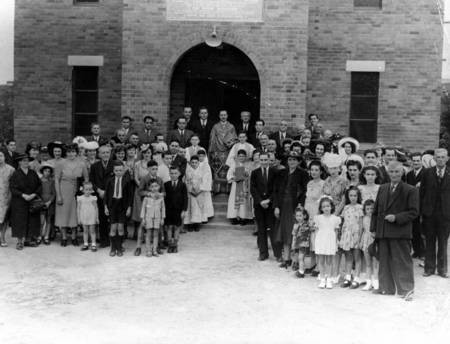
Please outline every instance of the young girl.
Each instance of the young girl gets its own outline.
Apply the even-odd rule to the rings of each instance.
[[[253,219],[253,215],[251,207],[250,196],[250,178],[251,168],[250,163],[246,161],[247,157],[247,154],[245,150],[239,150],[237,153],[237,161],[228,169],[227,176],[228,183],[232,184],[228,201],[227,218],[231,220],[232,224],[239,224],[244,225]]]
[[[318,257],[320,276],[320,281],[319,288],[333,289],[333,281],[331,277],[333,262],[333,258],[337,250],[337,238],[336,233],[341,223],[341,218],[335,215],[334,216],[335,206],[332,200],[329,196],[324,196],[320,199],[319,206],[319,215],[316,215],[314,219],[314,223],[316,231],[315,240],[315,252]]]
[[[45,209],[41,213],[41,223],[42,227],[41,232],[41,237],[37,239],[39,243],[43,236],[43,241],[45,245],[50,245],[50,241],[49,238],[51,225],[53,221],[55,213],[55,203],[56,196],[55,183],[53,177],[53,167],[47,163],[43,163],[41,167],[40,172],[42,174],[41,181],[42,187],[40,197],[45,203]]]
[[[346,204],[342,213],[343,220],[342,233],[339,242],[339,247],[345,252],[345,279],[341,287],[349,287],[352,289],[358,288],[361,282],[360,278],[361,270],[361,254],[360,245],[362,230],[362,224],[363,212],[361,203],[361,195],[359,190],[355,185],[348,188],[346,195]],[[355,264],[355,272],[353,282],[351,279],[351,273],[354,260]]]
[[[297,208],[295,211],[295,218],[296,222],[293,227],[292,236],[292,251],[298,253],[298,269],[296,272],[296,276],[300,278],[304,278],[305,274],[305,264],[304,260],[305,256],[307,250],[310,245],[310,233],[309,216],[307,211],[303,208]]]
[[[93,195],[93,186],[91,182],[83,182],[83,195],[77,196],[77,207],[78,223],[82,226],[83,230],[83,237],[84,243],[82,247],[81,246],[81,251],[85,251],[89,249],[89,234],[91,241],[91,252],[97,252],[96,241],[96,226],[99,222],[98,217],[98,212],[97,197]]]
[[[146,232],[146,237],[145,237],[147,253],[146,252],[147,257],[153,256],[158,257],[158,251],[157,253],[159,228],[164,225],[164,220],[166,216],[164,198],[160,196],[160,185],[156,179],[150,182],[150,191],[144,199],[142,204],[141,215],[142,222]]]
[[[362,175],[362,184],[358,186],[361,193],[362,204],[364,204],[366,200],[371,200],[375,201],[377,196],[380,185],[379,186],[377,182],[379,171],[375,166],[367,166],[363,168],[361,175]]]
[[[312,221],[318,212],[318,203],[323,194],[323,187],[325,182],[321,178],[322,169],[322,165],[320,161],[312,161],[309,166],[310,177],[313,179],[308,182],[305,203],[305,209],[309,215],[310,221]],[[312,270],[311,272],[313,277],[318,276],[319,272],[316,262],[315,249],[314,241],[315,243],[315,232],[311,232],[311,243],[310,247],[311,257],[311,264]]]
[[[364,214],[362,225],[362,233],[360,246],[364,254],[364,258],[366,263],[366,274],[367,278],[366,285],[362,290],[367,291],[373,287],[374,290],[378,290],[379,286],[378,277],[378,262],[376,258],[370,255],[368,249],[370,245],[374,242],[374,233],[370,232],[371,219],[375,203],[373,199],[369,199],[364,202],[363,206],[363,210]]]

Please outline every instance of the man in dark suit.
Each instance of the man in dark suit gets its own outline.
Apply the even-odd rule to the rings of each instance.
[[[267,153],[260,153],[260,163],[261,167],[255,170],[251,173],[250,184],[250,191],[254,201],[254,212],[256,220],[258,232],[257,235],[257,242],[259,250],[259,260],[262,261],[268,259],[269,255],[268,248],[268,241],[267,236],[269,231],[272,248],[276,258],[281,258],[281,249],[280,244],[276,242],[274,234],[274,216],[273,199],[274,187],[276,175],[276,170],[269,166],[269,157]]]
[[[185,118],[184,117],[180,117],[177,121],[177,129],[176,129],[169,131],[167,138],[167,142],[171,142],[175,140],[179,142],[180,146],[180,147],[184,148],[188,146],[190,143],[190,139],[194,133],[190,130],[185,128],[187,123]]]
[[[269,133],[265,131],[265,121],[261,119],[257,120],[256,121],[254,127],[255,131],[249,136],[248,137],[249,143],[251,143],[254,147],[258,149],[262,146],[260,141],[261,137],[265,134],[269,137]]]
[[[254,126],[251,122],[251,113],[248,111],[242,111],[240,115],[241,119],[239,123],[236,127],[236,132],[239,133],[244,132],[246,133],[248,138],[249,138],[254,134],[255,130]]]
[[[180,146],[179,142],[176,140],[171,140],[169,146],[169,151],[172,156],[172,159],[171,166],[177,166],[179,170],[181,175],[180,178],[182,178],[185,174],[187,165],[187,161],[185,157],[179,154]]]
[[[10,139],[5,142],[6,143],[6,147],[3,151],[5,156],[5,163],[17,169],[18,167],[18,163],[16,158],[20,155],[16,152],[16,143],[14,140]]]
[[[378,242],[379,260],[379,288],[376,293],[393,295],[396,293],[407,301],[412,300],[414,285],[413,264],[411,254],[412,222],[416,219],[419,214],[419,191],[414,187],[402,182],[403,168],[402,164],[392,160],[387,167],[391,182],[381,185],[375,202],[371,225],[371,232],[375,232],[376,241]]]
[[[435,273],[436,268],[439,275],[444,278],[448,278],[447,263],[447,248],[450,226],[450,175],[447,164],[448,160],[448,151],[445,149],[436,149],[434,157],[436,162],[436,166],[425,170],[422,179],[420,187],[421,205],[421,210],[425,234],[425,241],[426,247],[424,276],[427,277]],[[436,253],[436,241],[437,243],[437,256]]]
[[[278,153],[282,153],[284,140],[292,138],[292,136],[287,132],[288,126],[288,125],[287,121],[283,120],[280,123],[280,127],[278,131],[273,133],[269,136],[270,139],[275,140],[277,146],[278,152]]]
[[[206,107],[201,107],[199,111],[199,119],[192,123],[192,129],[195,134],[197,134],[200,140],[200,146],[204,148],[207,151],[209,148],[210,133],[214,124],[212,121],[208,119],[208,111]]]
[[[135,132],[134,128],[132,127],[132,123],[133,119],[130,116],[126,115],[122,117],[121,124],[121,128],[119,128],[125,132],[125,141],[129,141],[128,140],[131,134]]]
[[[154,118],[152,116],[146,115],[143,120],[144,122],[144,126],[139,132],[138,130],[139,142],[141,144],[150,144],[154,142],[155,142],[156,133],[153,129]]]
[[[86,138],[88,142],[93,141],[97,142],[99,146],[101,146],[105,144],[109,141],[107,137],[101,135],[101,128],[99,123],[94,122],[94,123],[91,124],[91,135],[86,137]]]
[[[97,204],[98,202],[99,221],[100,247],[109,247],[109,236],[108,219],[104,211],[104,199],[106,184],[107,180],[113,176],[113,165],[111,159],[111,148],[107,146],[101,146],[99,149],[99,156],[100,160],[91,165],[89,180],[93,183],[93,186],[98,196]]]
[[[383,149],[383,151],[382,156],[384,164],[379,168],[380,174],[380,182],[381,184],[390,182],[390,178],[389,174],[387,170],[387,167],[391,161],[397,161],[397,157],[396,150],[394,147],[387,147]]]
[[[411,158],[412,164],[413,169],[407,173],[406,178],[406,182],[411,185],[419,189],[424,171],[421,158],[422,157],[421,153],[417,152],[411,154]],[[424,255],[425,246],[422,237],[422,227],[421,220],[420,216],[414,220],[413,224],[412,243],[413,253],[412,258],[422,258]]]

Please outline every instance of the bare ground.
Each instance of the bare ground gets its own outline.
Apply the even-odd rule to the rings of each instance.
[[[424,280],[416,262],[416,290],[414,302],[406,302],[394,296],[378,296],[359,290],[319,290],[315,279],[310,277],[300,280],[293,277],[293,271],[280,269],[272,258],[268,261],[258,263],[255,237],[251,236],[249,229],[241,230],[220,226],[182,235],[179,254],[165,254],[159,258],[133,257],[133,242],[128,241],[125,256],[110,258],[107,250],[81,252],[73,246],[62,248],[55,242],[49,247],[30,248],[20,252],[15,250],[12,238],[7,239],[11,247],[0,249],[0,271],[1,281],[0,304],[0,343],[133,343],[298,343],[308,341],[312,343],[365,343],[394,342],[413,343],[426,342],[445,343],[450,337],[446,332],[450,327],[450,282],[435,275]]]

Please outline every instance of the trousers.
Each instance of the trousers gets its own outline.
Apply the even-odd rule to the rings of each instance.
[[[258,231],[257,234],[257,243],[259,250],[260,256],[268,256],[268,236],[270,239],[272,248],[274,256],[277,258],[281,257],[281,247],[280,243],[276,242],[275,236],[274,219],[274,211],[272,207],[268,207],[267,209],[262,208],[260,205],[256,205],[254,208],[256,223]],[[270,227],[270,231],[266,230]]]
[[[425,272],[434,273],[437,267],[437,272],[445,274],[448,272],[447,263],[447,247],[449,235],[450,221],[444,220],[443,214],[438,213],[433,215],[430,217],[424,217],[424,226],[426,242],[425,263]],[[436,248],[436,243],[437,245],[437,251]]]

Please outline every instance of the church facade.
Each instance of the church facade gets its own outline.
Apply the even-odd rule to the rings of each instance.
[[[379,0],[149,0],[16,0],[15,23],[15,72],[14,130],[16,140],[22,145],[32,139],[47,142],[54,139],[69,140],[75,135],[88,133],[91,122],[99,122],[105,134],[111,134],[118,127],[121,116],[130,116],[135,120],[134,128],[140,127],[144,115],[154,116],[159,131],[166,133],[186,105],[192,106],[195,115],[201,105],[207,106],[211,117],[216,118],[219,110],[227,109],[232,122],[237,121],[241,110],[250,109],[253,117],[264,119],[268,128],[276,128],[281,119],[286,119],[293,128],[304,123],[306,114],[315,113],[319,115],[325,128],[355,137],[364,143],[400,144],[411,149],[423,149],[437,145],[439,134],[441,81],[442,31],[438,10],[432,0]],[[217,33],[218,47],[210,47],[213,30]]]

